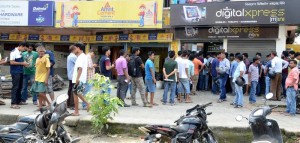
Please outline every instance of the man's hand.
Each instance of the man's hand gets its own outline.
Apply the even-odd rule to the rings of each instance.
[[[114,68],[115,66],[115,64],[112,64],[111,67]]]
[[[169,76],[167,75],[166,74],[165,79],[168,79]]]
[[[47,87],[48,84],[48,80],[44,80],[46,81],[44,82]]]
[[[24,62],[21,64],[25,67],[28,67],[29,65],[29,63],[25,62]]]
[[[80,84],[79,83],[79,79],[76,80],[76,85]]]
[[[95,67],[99,67],[98,66],[97,64],[93,64],[94,69]]]
[[[153,80],[154,84],[156,84],[156,79],[154,77]]]

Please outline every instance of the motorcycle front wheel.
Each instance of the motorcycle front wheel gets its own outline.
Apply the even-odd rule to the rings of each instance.
[[[213,135],[208,133],[209,134],[205,134],[203,138],[201,143],[218,143],[214,137]]]

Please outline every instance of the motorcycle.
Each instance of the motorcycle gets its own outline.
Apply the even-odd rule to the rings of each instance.
[[[266,101],[272,98],[273,97],[273,93],[269,93],[266,95],[266,99],[263,107],[260,107],[255,109],[250,113],[249,118],[243,117],[242,115],[238,115],[236,118],[237,121],[241,121],[244,118],[248,120],[249,122],[249,124],[253,134],[253,139],[252,143],[283,143],[283,141],[280,129],[277,122],[275,120],[271,119],[268,119],[265,117],[271,114],[273,109],[277,108],[278,106],[271,107],[266,105]]]
[[[1,130],[0,137],[0,143],[11,142],[15,142],[19,139],[23,137],[23,133],[26,135],[33,134],[31,133],[36,133],[36,131],[34,121],[37,115],[31,115],[29,116],[21,117],[16,123],[9,125],[0,125],[0,132]]]
[[[47,142],[56,143],[75,143],[80,141],[80,138],[72,139],[70,135],[65,129],[63,125],[63,120],[64,122],[65,118],[71,115],[67,110],[67,106],[66,102],[68,98],[68,94],[63,94],[59,96],[58,96],[56,100],[51,104],[50,111],[44,112],[36,117],[35,120],[35,124],[37,133],[36,137],[44,143],[49,143]]]
[[[217,142],[213,133],[209,128],[207,125],[207,115],[211,115],[213,113],[206,113],[206,107],[212,104],[211,101],[210,103],[203,105],[197,105],[194,107],[190,109],[186,110],[186,115],[182,116],[177,120],[175,121],[176,125],[175,126],[165,125],[148,125],[143,127],[139,127],[139,129],[147,135],[143,140],[144,143],[152,143],[159,142],[161,141],[163,137],[169,138],[171,141],[171,143],[217,143]]]

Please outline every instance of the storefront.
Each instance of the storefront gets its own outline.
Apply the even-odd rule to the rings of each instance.
[[[181,49],[187,49],[197,51],[203,51],[206,53],[224,50],[229,53],[234,53],[238,52],[243,53],[248,53],[250,58],[255,55],[256,52],[260,52],[264,56],[271,51],[277,51],[278,54],[285,50],[286,38],[286,25],[300,24],[300,19],[293,18],[298,14],[293,10],[297,9],[296,5],[300,5],[300,1],[296,0],[291,0],[289,1],[250,1],[210,3],[196,4],[179,4],[171,6],[171,26],[175,28],[175,40],[179,40]]]

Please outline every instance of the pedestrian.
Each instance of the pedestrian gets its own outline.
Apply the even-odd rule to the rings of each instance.
[[[76,60],[73,73],[72,82],[74,84],[73,91],[74,102],[75,106],[75,110],[73,114],[71,115],[75,116],[79,116],[78,105],[79,103],[78,98],[79,98],[84,102],[86,103],[87,107],[87,112],[89,112],[90,105],[85,99],[83,96],[84,88],[87,78],[87,64],[88,66],[87,58],[83,51],[85,49],[85,45],[82,43],[75,43],[74,45],[75,47],[72,52],[77,56],[77,60]]]
[[[26,62],[24,62],[21,52],[23,52],[28,46],[29,45],[25,42],[21,42],[18,47],[17,47],[10,52],[10,71],[12,78],[12,84],[13,84],[11,92],[11,107],[9,108],[16,109],[20,109],[20,106],[17,105],[26,105],[26,103],[22,102],[22,95],[21,95],[23,80],[23,67],[27,67],[30,65]]]
[[[190,81],[189,72],[188,51],[186,50],[182,52],[181,59],[178,60],[178,69],[177,73],[178,83],[178,100],[179,102],[183,102],[181,95],[186,95],[185,100],[186,103],[191,103],[191,100],[189,96],[190,92]]]
[[[178,66],[176,61],[175,60],[175,52],[173,51],[169,51],[169,60],[165,62],[163,67],[164,81],[164,88],[163,101],[163,105],[166,105],[167,103],[168,95],[167,95],[169,90],[171,91],[170,96],[169,102],[171,105],[171,106],[175,105],[175,100],[176,84],[176,75],[175,77],[177,70]]]
[[[225,52],[221,52],[220,59],[221,59],[219,65],[219,70],[218,68],[219,75],[220,87],[221,91],[220,96],[218,102],[219,103],[223,102],[227,100],[226,97],[226,84],[229,74],[230,66],[230,62],[226,57]]]
[[[235,106],[233,107],[235,108],[239,108],[243,107],[243,99],[244,95],[243,94],[243,86],[238,85],[236,82],[236,81],[238,78],[243,79],[244,75],[246,71],[246,65],[245,65],[243,60],[243,56],[239,54],[240,55],[236,55],[236,60],[238,63],[238,65],[234,73],[233,77],[233,81],[235,84],[235,92],[236,94],[235,99],[233,103],[230,104]]]
[[[117,71],[118,76],[117,79],[118,83],[117,88],[117,97],[124,102],[124,107],[130,107],[129,105],[125,103],[126,93],[128,89],[128,85],[130,82],[130,78],[128,74],[127,60],[125,58],[127,54],[125,51],[126,50],[121,49],[119,52],[120,57],[116,60],[116,67],[115,67]]]
[[[212,93],[216,95],[219,94],[219,79],[217,69],[218,66],[219,68],[219,61],[220,53],[213,53],[213,57],[214,56],[212,61],[211,64],[211,70],[210,68],[212,79]]]
[[[27,62],[29,64],[28,67],[24,67],[23,79],[22,94],[22,102],[27,104],[26,102],[28,98],[28,80],[31,86],[32,85],[34,81],[35,71],[36,70],[35,67],[36,60],[39,56],[37,52],[33,51],[34,47],[34,44],[30,43],[28,45],[27,51],[22,53],[22,56],[25,62]],[[37,95],[34,93],[32,93],[33,103],[35,105],[37,105]]]
[[[244,53],[242,54],[243,56],[244,63],[246,66],[246,73],[244,75],[244,79],[246,83],[246,88],[245,95],[248,96],[249,90],[249,84],[248,75],[248,71],[250,64],[250,62],[248,58],[248,53]]]
[[[299,71],[297,65],[297,61],[295,60],[290,60],[289,62],[289,66],[291,69],[291,70],[287,77],[285,86],[287,89],[286,93],[287,97],[287,103],[286,112],[291,116],[295,116],[296,114],[296,94],[298,89],[299,77]]]
[[[289,72],[289,68],[284,68],[286,69],[282,69],[282,82],[281,80],[282,94],[283,96],[281,97],[286,97],[286,93],[285,82]],[[281,57],[281,59],[286,61],[289,62],[289,52],[287,51],[283,51]],[[293,57],[294,57],[295,54],[290,55]],[[292,53],[294,53],[293,51]]]
[[[299,61],[300,61],[300,56],[300,52],[297,52],[295,55],[296,59]],[[297,67],[300,69],[300,62],[299,63],[298,61]]]
[[[232,91],[232,95],[234,96],[236,95],[235,90],[235,83],[233,82],[234,76],[235,71],[238,65],[237,59],[235,58],[231,61],[229,73],[230,83]],[[236,55],[232,57],[235,57],[236,57],[240,54],[235,54]],[[231,58],[232,56],[232,55],[231,53],[230,56]]]
[[[69,97],[67,101],[67,105],[70,109],[74,110],[74,99],[72,89],[74,85],[72,82],[73,75],[75,63],[76,63],[77,57],[72,51],[76,48],[75,47],[74,45],[71,45],[69,48],[70,53],[67,58],[67,71],[69,83],[68,90],[68,97]]]
[[[257,51],[256,56],[260,61],[259,66],[258,64],[259,74],[259,80],[257,85],[256,94],[257,96],[261,96],[261,90],[264,82],[263,77],[263,71],[261,58],[262,54],[258,52]]]
[[[299,61],[296,57],[297,57],[296,52],[292,50],[293,51],[289,51],[288,54],[288,56],[285,57],[288,57],[289,56],[289,59],[293,60],[297,60],[296,61],[298,65]]]
[[[48,50],[47,49],[45,54],[48,55],[51,65],[50,68],[50,75],[48,79],[47,91],[52,101],[54,101],[54,94],[53,85],[54,69],[55,61],[55,57],[52,51]]]
[[[128,63],[128,69],[129,75],[133,78],[131,79],[132,85],[132,91],[131,98],[132,106],[138,106],[138,104],[136,102],[136,96],[137,88],[138,88],[144,107],[148,107],[150,106],[148,101],[146,101],[145,96],[145,87],[143,79],[142,70],[144,69],[144,65],[141,58],[139,56],[140,52],[140,48],[136,47],[132,49],[132,54],[133,54]]]
[[[95,56],[93,49],[89,49],[89,53],[86,55],[88,64],[87,67],[87,80],[84,86],[85,87],[83,95],[84,97],[91,91],[93,86],[91,86],[93,85],[89,83],[89,80],[93,79],[93,78],[95,74],[95,67],[99,66],[98,65],[93,63],[93,59]],[[83,102],[82,101],[82,106],[84,110],[87,110],[87,105]]]
[[[148,57],[149,57],[145,64],[145,82],[146,88],[145,97],[148,102],[148,93],[150,93],[150,107],[155,106],[153,105],[157,106],[159,104],[155,103],[154,102],[154,94],[156,90],[156,84],[155,71],[155,67],[153,62],[155,57],[155,53],[153,51],[149,51],[148,53]]]
[[[248,75],[249,84],[251,89],[250,90],[249,103],[252,104],[256,103],[256,92],[257,86],[259,79],[259,70],[258,65],[259,67],[260,62],[259,58],[255,57],[253,59],[253,63],[249,66]]]
[[[195,58],[198,54],[193,54],[195,55],[192,55],[191,59],[193,59],[192,61],[194,65],[194,75],[192,77],[192,85],[193,85],[191,94],[193,95],[197,95],[196,91],[199,84],[199,89],[200,90],[204,90],[205,85],[204,81],[205,83],[205,74],[202,73],[202,70],[204,69],[204,65],[199,59]],[[203,54],[199,52],[199,55],[202,54],[203,56]],[[200,71],[202,74],[200,75]],[[199,80],[199,76],[200,78],[200,80]],[[201,82],[200,83],[198,82],[200,81]]]
[[[194,66],[193,61],[195,58],[195,57],[194,53],[193,53],[189,51],[188,54],[189,52],[188,57],[188,61],[187,59],[189,66],[188,73],[190,74],[188,76],[190,77],[189,81],[190,85],[190,90],[192,90],[193,86],[192,82],[192,78],[194,75],[194,71],[195,67]],[[189,94],[192,95],[192,93]]]
[[[1,53],[0,55],[0,65],[3,65],[7,63],[7,58],[3,59],[2,58]],[[0,100],[0,105],[6,105],[4,101]],[[0,80],[0,86],[2,84],[2,80]],[[2,93],[2,88],[0,88],[0,92]],[[0,72],[1,74],[1,70]]]
[[[210,68],[211,70],[211,65],[213,58],[211,54],[209,53],[206,58],[208,60],[203,64],[205,64],[204,73],[206,74],[205,85],[205,90],[208,91],[212,84],[211,83],[210,85],[208,84],[212,82],[208,82],[212,80],[211,72]]]
[[[271,57],[269,53],[266,57],[266,61],[267,61],[264,67],[265,81],[265,97],[270,91],[270,86],[271,80],[269,76],[269,72],[271,67]]]
[[[48,79],[50,75],[50,68],[51,64],[49,59],[46,55],[45,57],[46,50],[44,46],[41,45],[36,48],[38,53],[39,53],[39,57],[36,60],[35,66],[36,68],[35,81],[33,85],[32,86],[31,91],[38,94],[39,105],[39,109],[42,114],[43,112],[43,108],[42,110],[43,103],[47,102],[48,106],[50,106],[50,103],[47,97],[46,98],[46,93],[48,81]]]
[[[112,70],[115,66],[115,65],[111,63],[110,56],[111,54],[110,47],[106,46],[102,48],[103,55],[100,60],[99,64],[100,68],[100,72],[102,76],[103,74],[106,78],[107,77],[111,78],[112,74]]]
[[[131,81],[129,82],[127,91],[129,91],[130,97],[127,97],[127,99],[130,99],[131,100],[131,94],[132,94],[132,82]],[[127,65],[128,65],[128,63],[130,61],[130,57],[132,57],[132,54],[126,54],[125,60],[126,59]],[[130,79],[132,79],[131,76],[128,73]],[[127,92],[126,92],[126,96],[127,96]],[[128,66],[127,66],[128,69]],[[129,70],[127,69],[127,70]]]
[[[273,100],[276,100],[281,101],[281,87],[282,73],[282,69],[283,69],[287,68],[288,64],[289,63],[283,60],[278,57],[276,52],[274,51],[272,51],[271,54],[271,60],[272,58],[271,64],[272,72],[276,73],[275,74],[275,77],[271,79],[271,91],[273,94],[274,95]],[[283,65],[284,63],[284,67]]]

